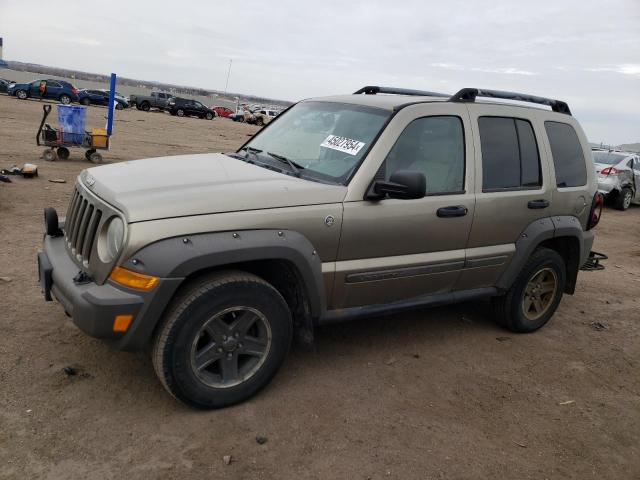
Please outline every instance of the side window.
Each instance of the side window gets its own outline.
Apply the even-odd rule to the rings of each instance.
[[[405,128],[389,153],[383,164],[386,179],[390,179],[390,175],[399,170],[412,170],[421,172],[426,176],[427,194],[454,193],[464,191],[465,153],[463,125],[461,119],[455,116],[434,116],[420,118],[413,121]]]
[[[62,86],[60,83],[53,81],[48,80],[47,83],[47,87],[61,88]]]
[[[535,188],[541,186],[541,174],[539,154],[536,139],[531,124],[525,120],[507,117],[479,117],[478,122],[482,155],[483,183],[483,191],[490,191],[506,189],[520,189]]]
[[[557,186],[564,187],[582,186],[586,184],[587,180],[587,172],[582,147],[575,131],[571,125],[565,123],[550,121],[546,121],[545,127],[550,144],[555,169]]]

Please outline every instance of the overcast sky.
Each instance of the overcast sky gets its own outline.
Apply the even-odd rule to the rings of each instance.
[[[384,85],[452,92],[464,86],[513,90],[566,100],[592,141],[616,143],[640,142],[640,0],[527,0],[357,1],[243,0],[186,0],[182,2],[161,2],[148,0],[95,2],[80,1],[0,0],[0,36],[4,37],[5,59],[23,61],[101,73],[115,72],[123,76],[223,90],[230,58],[234,60],[228,90],[290,100],[337,93],[350,93],[366,84]]]

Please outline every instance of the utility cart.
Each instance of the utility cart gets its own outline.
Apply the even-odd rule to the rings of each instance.
[[[65,160],[69,158],[70,154],[70,148],[81,148],[85,149],[85,158],[93,163],[100,163],[104,160],[101,154],[97,150],[108,150],[110,137],[107,132],[107,129],[95,128],[90,132],[84,131],[84,113],[82,116],[82,129],[75,129],[72,132],[66,131],[63,127],[56,129],[45,123],[48,116],[51,111],[51,105],[43,105],[43,116],[36,137],[37,145],[47,147],[43,153],[42,158],[47,161],[54,161],[57,159]],[[72,106],[76,109],[85,107],[80,107]],[[70,107],[66,105],[62,107]]]

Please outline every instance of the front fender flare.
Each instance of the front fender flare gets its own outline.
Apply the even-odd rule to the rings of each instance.
[[[206,269],[239,263],[261,260],[282,260],[290,262],[299,273],[309,304],[311,316],[317,319],[326,309],[326,300],[322,275],[322,262],[313,246],[305,236],[295,231],[281,230],[247,230],[235,232],[221,232],[179,236],[161,240],[144,247],[121,265],[128,269],[165,278],[184,278]]]

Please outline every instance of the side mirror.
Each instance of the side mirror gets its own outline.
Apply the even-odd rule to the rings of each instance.
[[[406,170],[398,170],[391,175],[389,181],[379,180],[375,181],[372,186],[370,198],[381,198],[385,196],[398,199],[416,199],[423,198],[426,193],[426,178],[424,174],[418,171]]]

